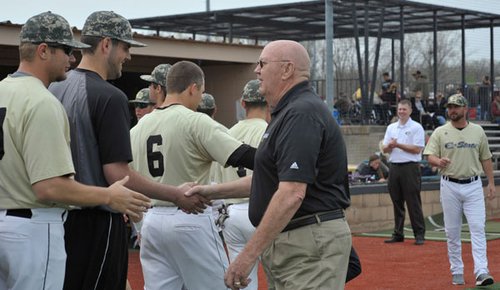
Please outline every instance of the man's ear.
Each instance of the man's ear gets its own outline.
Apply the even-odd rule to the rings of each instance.
[[[295,70],[295,65],[291,62],[287,62],[283,64],[282,63],[282,68],[283,72],[282,76],[282,80],[285,80],[290,78],[293,77]]]
[[[108,55],[111,50],[113,46],[112,39],[108,37],[104,37],[99,43],[99,45],[98,45],[103,54]]]
[[[195,93],[197,89],[196,83],[191,83],[188,87],[187,89],[189,94],[190,95],[196,94]]]
[[[36,53],[39,57],[39,58],[43,60],[47,60],[48,56],[49,53],[50,55],[50,49],[47,44],[43,43],[42,43],[38,45],[36,49]]]

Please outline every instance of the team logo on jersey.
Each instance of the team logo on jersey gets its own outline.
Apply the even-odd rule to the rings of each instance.
[[[293,169],[298,170],[299,168],[298,164],[296,163],[298,162],[293,162],[291,166],[290,165],[290,169]]]
[[[456,149],[466,148],[470,148],[475,149],[473,148],[478,148],[479,144],[472,143],[468,143],[463,141],[461,141],[456,143],[452,142],[448,142],[444,144],[445,149],[451,149],[458,148]]]

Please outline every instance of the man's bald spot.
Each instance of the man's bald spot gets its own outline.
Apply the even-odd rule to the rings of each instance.
[[[305,76],[309,79],[310,71],[310,59],[307,51],[302,45],[297,42],[289,40],[277,40],[279,41],[274,41],[268,44],[267,47],[272,50],[275,57],[282,60],[288,60],[294,63],[299,76]]]

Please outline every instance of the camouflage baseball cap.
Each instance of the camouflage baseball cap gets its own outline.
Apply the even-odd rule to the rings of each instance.
[[[257,102],[262,103],[266,102],[266,100],[263,95],[261,95],[259,91],[260,81],[256,79],[257,80],[252,80],[248,82],[245,86],[243,90],[242,97],[243,101],[248,102]]]
[[[203,93],[202,96],[202,98],[199,104],[198,105],[198,109],[214,109],[215,107],[215,100],[213,96],[211,94]]]
[[[90,46],[74,40],[72,31],[70,26],[66,19],[59,15],[52,13],[49,11],[34,16],[28,19],[21,29],[20,38],[20,43],[43,43],[41,42],[65,45],[74,48],[86,48]]]
[[[463,107],[467,106],[467,100],[460,94],[454,94],[449,97],[447,102],[447,106],[450,105],[455,105]]]
[[[170,69],[173,66],[169,64],[160,64],[154,68],[151,74],[152,75],[141,75],[140,78],[146,81],[158,84],[164,87],[166,87],[166,80],[167,74]]]
[[[136,95],[136,96],[135,100],[128,101],[131,103],[144,103],[149,104],[147,103],[153,104],[153,103],[150,98],[150,92],[149,88],[142,88]]]
[[[146,44],[133,40],[132,35],[132,31],[131,26],[128,20],[122,16],[111,11],[98,11],[91,14],[87,19],[82,30],[82,36],[91,36],[108,37],[122,41],[129,44],[133,47],[142,47],[146,46]]]

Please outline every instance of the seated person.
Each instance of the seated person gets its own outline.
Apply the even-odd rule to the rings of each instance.
[[[391,106],[396,105],[398,101],[397,94],[397,84],[393,82],[391,78],[390,79],[389,74],[390,73],[386,72],[383,75],[383,81],[381,87],[381,93],[379,94],[381,99],[385,102]]]
[[[432,118],[432,116],[430,112],[428,112],[427,108],[422,99],[422,92],[420,91],[416,91],[415,93],[415,97],[411,98],[412,107],[412,111],[411,118],[415,121],[421,123],[425,131],[426,130],[433,129],[434,125]]]
[[[500,94],[496,94],[493,101],[491,105],[491,114],[492,122],[499,124],[500,124]]]
[[[360,176],[371,176],[370,181],[385,182],[388,177],[389,173],[389,169],[386,165],[382,163],[380,157],[375,154],[369,157],[368,164],[364,162],[361,163],[356,170]]]
[[[336,108],[339,112],[342,118],[346,118],[351,110],[353,106],[353,104],[349,98],[348,96],[343,93],[340,93],[334,104],[334,108]]]
[[[434,123],[436,128],[437,127],[443,125],[446,123],[446,105],[447,101],[444,97],[442,93],[438,92],[436,96],[436,99],[431,102],[429,102],[428,111],[433,114],[432,118]]]

